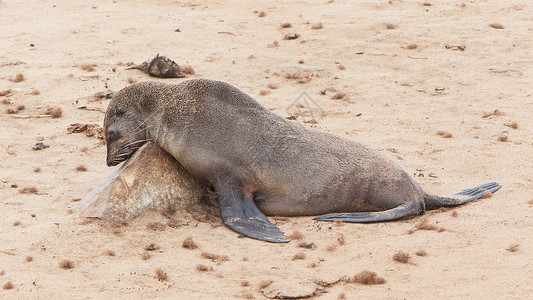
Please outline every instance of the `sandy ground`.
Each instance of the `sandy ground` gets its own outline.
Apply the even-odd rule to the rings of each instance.
[[[533,294],[533,136],[533,94],[533,6],[527,1],[407,1],[272,1],[267,4],[232,1],[28,1],[0,0],[0,91],[12,90],[0,99],[0,234],[0,299],[44,298],[146,298],[261,299],[268,295],[304,295],[315,290],[318,298],[424,299],[527,298]],[[200,222],[184,213],[179,227],[146,226],[155,222],[166,223],[168,218],[153,212],[121,226],[77,218],[77,202],[111,171],[105,164],[105,146],[96,138],[81,133],[67,134],[68,125],[74,123],[102,123],[108,99],[94,100],[94,93],[118,90],[135,81],[154,80],[138,70],[125,70],[128,62],[140,63],[160,53],[195,69],[191,78],[212,78],[232,83],[278,114],[288,116],[287,108],[305,91],[325,113],[316,123],[303,124],[362,142],[377,149],[406,168],[428,192],[445,195],[489,181],[499,181],[504,187],[491,197],[447,211],[433,211],[412,219],[393,223],[341,225],[315,222],[309,217],[272,219],[286,234],[299,233],[304,237],[286,244],[271,244],[243,238],[217,222]],[[328,285],[345,276],[351,277],[367,269],[386,280],[386,284],[366,285],[344,281]],[[61,118],[19,118],[44,114],[49,106],[62,108]],[[399,250],[412,256],[406,265],[392,259]],[[199,246],[192,250],[181,246],[188,236]],[[39,151],[31,149],[38,141],[50,146]],[[288,32],[301,35],[292,41],[283,38]],[[302,243],[314,243],[314,250],[298,247]],[[152,242],[160,248],[150,251],[144,249]],[[186,79],[168,79],[164,82],[179,82]],[[311,29],[321,21],[322,29]],[[437,132],[452,134],[448,139]],[[22,73],[24,80],[15,80]]]

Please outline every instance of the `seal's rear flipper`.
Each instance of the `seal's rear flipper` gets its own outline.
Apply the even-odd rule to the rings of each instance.
[[[269,242],[278,243],[290,242],[285,237],[283,232],[275,225],[271,223],[268,219],[257,207],[251,198],[235,191],[231,191],[227,193],[218,193],[219,203],[222,219],[224,224],[233,230],[248,237]]]
[[[344,222],[351,223],[368,223],[390,221],[401,219],[409,216],[416,215],[421,213],[420,205],[413,203],[404,203],[392,209],[376,212],[345,213],[333,213],[327,214],[313,218],[313,220],[322,221],[333,221],[340,220]]]
[[[432,195],[427,195],[425,198],[426,208],[427,210],[436,209],[442,207],[451,207],[461,205],[481,198],[487,195],[495,192],[499,190],[502,186],[495,182],[489,182],[476,187],[464,190],[449,196],[443,197]]]
[[[488,193],[486,192],[492,193],[498,191],[502,186],[499,184],[495,182],[489,182],[491,183],[486,183],[474,188],[466,189],[462,191],[455,194],[453,195],[461,195],[470,196],[469,200],[472,201],[480,198],[484,196]]]

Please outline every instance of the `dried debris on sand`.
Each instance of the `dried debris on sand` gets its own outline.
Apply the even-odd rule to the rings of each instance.
[[[493,23],[489,24],[489,26],[495,29],[503,29],[505,28],[502,24],[498,23]]]
[[[289,239],[294,240],[299,240],[303,239],[303,235],[302,233],[298,231],[294,231],[291,235],[288,236]]]
[[[517,129],[518,127],[518,123],[515,121],[511,121],[513,122],[506,123],[503,125],[509,127],[513,129]]]
[[[196,267],[197,271],[202,272],[212,271],[213,269],[212,267],[208,267],[208,266],[202,264],[198,264]]]
[[[98,125],[96,124],[91,124],[73,123],[75,124],[70,124],[67,128],[67,130],[69,134],[74,133],[78,133],[85,132],[87,137],[93,137],[93,136],[99,139],[104,139],[104,129]]]
[[[10,81],[11,81],[15,83],[21,82],[25,80],[25,78],[22,73],[21,75],[20,73],[15,76],[15,77],[10,79]]]
[[[219,255],[207,252],[202,252],[201,255],[202,258],[207,259],[208,259],[219,264],[226,261],[229,261],[229,257],[225,255]]]
[[[445,228],[430,224],[427,218],[424,219],[415,225],[415,228],[410,230],[408,233],[411,234],[415,232],[416,231],[423,230],[427,230],[441,232],[446,231],[446,229]]]
[[[515,244],[511,245],[509,248],[505,249],[509,252],[517,252],[519,248],[519,244]]]
[[[2,285],[2,287],[4,290],[8,290],[13,289],[14,286],[12,282],[10,281],[7,282]]]
[[[164,56],[157,54],[155,58],[144,62],[139,65],[134,65],[126,69],[138,69],[152,76],[162,78],[182,78],[186,76],[186,73],[194,74],[194,70],[189,65],[185,71],[174,61]]]
[[[188,249],[197,249],[198,247],[198,246],[193,240],[191,236],[185,238],[182,244],[182,247]]]
[[[438,130],[437,135],[444,137],[442,138],[452,138],[453,136],[452,134],[446,131],[441,131],[443,130],[439,131]]]
[[[156,278],[160,281],[166,281],[168,280],[168,276],[166,272],[160,268],[158,268],[155,270]]]
[[[483,118],[487,118],[495,116],[501,116],[505,115],[505,113],[497,109],[493,110],[495,111],[489,112],[485,112],[482,117]]]
[[[397,251],[393,256],[393,260],[401,263],[406,264],[410,263],[410,260],[411,256],[407,253],[403,251]]]
[[[69,269],[73,269],[75,265],[73,264],[75,263],[69,260],[63,260],[59,263],[59,267],[66,270]]]
[[[0,91],[0,97],[6,96],[10,95],[12,90],[10,89],[6,89],[8,90],[4,90]]]
[[[386,283],[386,280],[382,278],[377,276],[376,272],[366,270],[359,273],[352,278],[347,280],[347,282],[352,283],[357,283],[367,285],[383,284]]]

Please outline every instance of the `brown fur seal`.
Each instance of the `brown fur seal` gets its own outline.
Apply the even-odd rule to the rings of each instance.
[[[429,195],[397,164],[359,143],[327,133],[309,129],[275,114],[235,87],[224,82],[201,79],[195,79],[176,84],[145,82],[131,85],[118,92],[109,103],[104,123],[107,146],[107,164],[111,166],[127,159],[145,142],[151,140],[170,154],[194,176],[211,183],[216,191],[224,224],[237,232],[249,237],[271,242],[286,242],[284,235],[265,215],[296,216],[326,214],[314,220],[366,223],[395,220],[424,213],[426,209],[458,205],[480,198],[489,192],[496,192],[501,186],[496,183],[489,183],[445,197]]]

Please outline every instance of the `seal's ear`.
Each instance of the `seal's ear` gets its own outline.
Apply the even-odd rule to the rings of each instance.
[[[115,106],[111,106],[110,110],[112,114],[113,115],[118,116],[122,116],[126,111],[126,109],[125,108],[118,105],[113,105]]]

